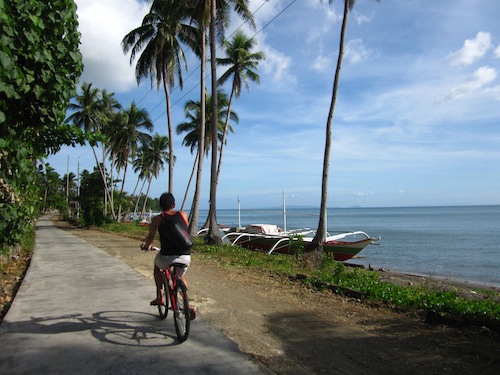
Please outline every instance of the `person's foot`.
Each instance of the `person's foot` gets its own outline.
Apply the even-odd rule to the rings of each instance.
[[[150,302],[150,305],[153,306],[164,305],[164,302],[160,299],[158,298]]]

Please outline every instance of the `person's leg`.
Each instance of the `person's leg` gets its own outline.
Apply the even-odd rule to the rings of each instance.
[[[160,255],[159,253],[155,258],[154,267],[154,277],[156,286],[157,298],[149,303],[152,305],[164,304],[165,302],[164,297],[162,292],[163,278],[162,272],[160,268],[159,268],[157,264],[161,264],[161,260]]]
[[[164,297],[162,292],[163,278],[162,272],[155,264],[154,271],[154,277],[156,286],[157,294],[157,301],[162,303],[163,305],[164,301]]]
[[[183,255],[174,261],[177,263],[185,264],[185,268],[179,267],[177,267],[177,275],[183,282],[187,289],[188,285],[185,276],[188,268],[190,264],[190,256],[186,255]]]
[[[175,267],[176,271],[176,276],[183,281],[184,285],[185,285],[187,289],[188,287],[185,276],[187,270],[187,266],[185,267]]]
[[[184,276],[181,276],[180,278],[183,282],[186,287],[187,289],[188,287],[186,280]]]

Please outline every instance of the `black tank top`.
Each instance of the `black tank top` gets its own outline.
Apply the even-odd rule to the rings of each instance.
[[[178,210],[174,215],[169,215],[164,212],[162,214],[162,221],[158,229],[160,236],[161,246],[160,255],[190,255],[191,253],[192,242],[188,232],[188,228],[184,218]]]

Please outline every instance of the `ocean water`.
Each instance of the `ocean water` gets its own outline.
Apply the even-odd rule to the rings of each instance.
[[[457,207],[368,208],[333,208],[328,211],[328,230],[331,234],[344,231],[361,230],[373,237],[382,237],[378,245],[370,245],[359,254],[362,258],[348,261],[354,263],[432,277],[442,277],[479,283],[500,287],[500,206],[461,206]],[[283,209],[264,210],[234,210],[218,210],[217,215],[218,222],[230,226],[237,226],[240,221],[242,226],[254,223],[276,224],[285,228]],[[307,228],[317,229],[319,209],[302,209],[286,208],[286,229]],[[200,211],[200,219],[206,217],[207,211]]]

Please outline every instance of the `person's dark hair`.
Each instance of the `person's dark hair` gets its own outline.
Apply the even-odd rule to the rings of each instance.
[[[174,196],[170,193],[163,193],[160,197],[160,208],[164,211],[171,209],[175,207],[175,201]]]

